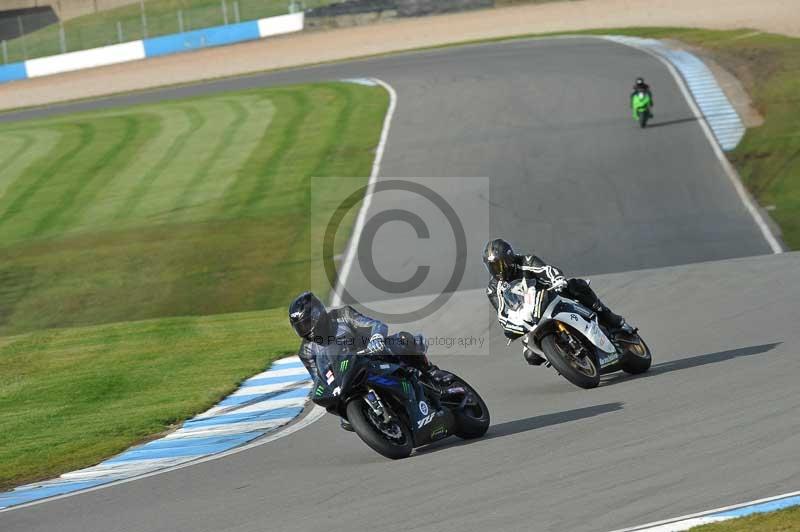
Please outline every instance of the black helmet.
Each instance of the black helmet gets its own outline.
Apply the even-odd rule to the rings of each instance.
[[[640,87],[645,85],[645,82],[643,78],[641,77],[637,77],[635,81],[635,86]]]
[[[324,305],[312,292],[304,292],[295,298],[289,308],[289,320],[297,335],[309,341],[323,342],[325,337],[331,335],[330,324],[330,318]]]
[[[487,242],[483,255],[484,264],[491,275],[500,280],[510,280],[516,267],[514,261],[515,257],[513,249],[509,243],[502,239],[495,239]]]

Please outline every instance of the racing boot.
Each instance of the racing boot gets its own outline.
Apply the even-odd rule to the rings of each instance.
[[[453,374],[445,370],[442,370],[435,365],[429,362],[427,366],[422,371],[427,378],[433,383],[440,386],[446,385],[452,382],[454,378]]]
[[[597,313],[600,324],[607,328],[612,335],[620,333],[633,334],[636,330],[628,324],[623,317],[614,313],[607,307],[603,304],[598,302],[599,303],[591,308]]]

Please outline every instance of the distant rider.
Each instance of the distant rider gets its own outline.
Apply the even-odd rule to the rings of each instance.
[[[649,96],[650,100],[650,107],[654,107],[654,101],[652,93],[649,85],[645,81],[643,77],[637,77],[634,84],[632,92],[630,96],[631,107],[634,108],[634,97],[637,93],[642,92]],[[649,113],[649,118],[653,118],[652,112],[648,111]],[[636,118],[635,113],[635,108],[634,111],[634,118]]]
[[[559,269],[546,263],[536,255],[517,255],[510,244],[502,239],[495,239],[487,242],[483,256],[484,264],[492,276],[487,287],[486,293],[492,305],[498,313],[498,320],[504,328],[506,335],[511,338],[517,338],[521,335],[517,327],[506,320],[500,304],[504,292],[509,286],[510,282],[525,278],[529,287],[549,289],[564,294],[596,312],[600,323],[613,333],[622,331],[629,332],[633,330],[625,321],[623,317],[614,313],[602,302],[591,288],[586,280],[576,278],[566,279]],[[523,356],[530,365],[540,365],[545,360],[529,349],[526,343],[523,348]]]
[[[316,356],[319,351],[330,345],[342,345],[351,338],[364,354],[388,359],[395,358],[404,364],[416,368],[434,384],[445,384],[449,381],[451,374],[438,368],[430,362],[426,354],[426,345],[423,336],[402,332],[387,337],[389,327],[381,321],[365,316],[350,306],[341,307],[328,310],[322,302],[312,292],[304,292],[295,298],[289,308],[289,322],[302,341],[298,354],[312,378],[317,378]],[[351,430],[349,423],[342,419],[342,429]]]

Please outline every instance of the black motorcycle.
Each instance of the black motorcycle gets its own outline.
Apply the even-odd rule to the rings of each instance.
[[[320,351],[316,359],[318,375],[314,382],[312,400],[330,413],[348,420],[357,434],[367,445],[380,454],[391,459],[406,458],[416,448],[453,435],[466,439],[475,438],[485,435],[490,423],[489,411],[479,394],[462,379],[456,376],[446,385],[438,386],[430,382],[416,369],[392,360],[392,356],[367,356],[347,346],[332,345]]]

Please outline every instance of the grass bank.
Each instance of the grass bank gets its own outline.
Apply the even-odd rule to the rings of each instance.
[[[800,507],[795,507],[764,514],[759,514],[691,528],[691,532],[800,532]]]
[[[53,327],[68,327],[171,316],[208,315],[285,306],[296,291],[309,285],[310,211],[309,184],[311,177],[331,178],[329,189],[314,191],[335,199],[353,192],[353,180],[335,180],[335,176],[368,177],[389,97],[382,88],[336,83],[247,91],[0,126],[0,277],[0,336]]]
[[[298,342],[286,324],[285,308],[275,310],[204,317],[173,318],[81,328],[52,330],[0,338],[0,486],[0,490],[29,481],[56,476],[60,473],[91,465],[206,409],[235,389],[236,383],[262,370],[268,362],[295,350]]]
[[[341,83],[327,83],[246,91],[0,125],[0,410],[0,489],[90,465],[207,408],[232,391],[241,380],[263,369],[270,360],[295,350],[298,344],[286,322],[286,306],[294,295],[310,286],[310,256],[315,223],[326,223],[339,201],[367,182],[388,103],[384,88]],[[314,178],[317,193],[332,201],[316,204],[332,211],[310,214],[310,180]]]

